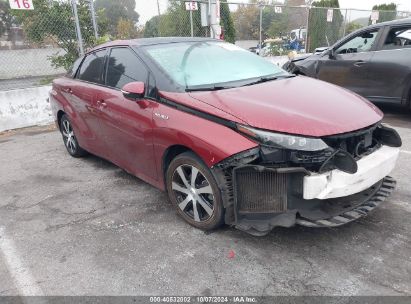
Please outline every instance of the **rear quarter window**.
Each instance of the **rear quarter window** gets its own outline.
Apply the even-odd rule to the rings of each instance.
[[[84,60],[77,74],[76,78],[89,82],[99,84],[104,84],[103,78],[103,74],[105,61],[106,50],[102,50],[87,55]]]
[[[81,57],[77,59],[69,69],[67,72],[66,76],[72,78],[74,78],[79,67],[84,57]]]

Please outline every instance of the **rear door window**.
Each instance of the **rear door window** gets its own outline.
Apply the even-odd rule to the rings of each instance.
[[[120,89],[126,84],[131,82],[140,81],[146,83],[148,76],[148,72],[145,66],[133,51],[128,48],[113,48],[110,54],[108,64],[106,80],[106,84],[111,87]]]
[[[82,64],[78,73],[77,78],[89,82],[99,84],[104,84],[103,74],[105,61],[105,57],[107,52],[106,50],[101,50],[87,55]]]
[[[411,25],[407,25],[409,26],[391,28],[386,38],[382,47],[385,50],[394,49],[411,48]]]

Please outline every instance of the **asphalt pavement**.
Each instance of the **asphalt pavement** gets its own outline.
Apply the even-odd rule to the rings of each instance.
[[[403,146],[397,166],[391,175],[398,180],[397,189],[389,199],[367,217],[341,227],[318,229],[301,227],[277,228],[265,237],[255,237],[227,226],[212,233],[205,233],[188,225],[178,216],[169,203],[165,194],[110,163],[94,156],[78,159],[72,158],[66,153],[60,134],[53,128],[33,128],[4,133],[0,139],[0,295],[254,295],[411,295],[411,114],[399,108],[386,106],[386,121],[396,127],[403,139]]]

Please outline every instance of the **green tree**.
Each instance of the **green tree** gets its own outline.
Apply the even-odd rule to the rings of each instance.
[[[235,43],[235,31],[233,19],[230,12],[229,7],[227,0],[221,0],[220,5],[221,25],[224,31],[224,37],[225,41],[232,43]]]
[[[284,7],[282,13],[275,13],[274,8],[272,7],[267,7],[263,9],[262,16],[262,27],[264,35],[263,34],[264,38],[273,38],[282,37],[288,34],[291,29],[289,23],[290,16],[289,15],[289,9]]]
[[[57,54],[50,57],[51,62],[54,67],[63,67],[68,69],[79,55],[78,48],[78,43],[73,16],[72,9],[70,2],[64,2],[56,0],[33,0],[35,10],[27,11],[12,11],[17,20],[22,26],[27,39],[31,42],[40,46],[50,43],[61,48],[65,51],[64,55]],[[77,6],[81,31],[85,48],[90,48],[98,43],[95,38],[89,8],[88,0],[79,0]],[[101,11],[96,11],[100,36],[105,35],[107,30],[107,21],[103,16]]]
[[[102,10],[105,17],[109,22],[108,29],[110,34],[114,37],[116,37],[118,33],[117,30],[117,26],[119,23],[120,19],[127,20],[134,24],[138,23],[139,15],[135,10],[136,4],[135,0],[96,0],[94,3],[96,10]]]
[[[185,2],[178,0],[169,0],[169,5],[166,12],[160,16],[155,16],[145,23],[144,35],[145,37],[166,36],[191,36],[190,13],[185,8]],[[226,0],[220,1],[220,13],[221,17],[220,24],[224,28],[225,40],[230,42],[234,42],[236,33],[235,32],[234,23]],[[193,18],[193,35],[198,37],[207,36],[209,32],[208,28],[201,25],[201,12],[200,9],[192,12]]]
[[[328,8],[339,8],[339,4],[338,0],[320,0],[312,3],[312,7],[309,14],[309,18],[308,39],[309,43],[308,47],[309,51],[313,51],[315,48],[334,44],[338,39],[342,37],[343,29],[342,25],[344,20],[343,16],[339,9],[334,9],[332,22],[327,22],[327,14]]]
[[[148,38],[152,37],[156,37],[160,36],[159,31],[159,27],[161,20],[162,16],[157,16],[159,15],[152,17],[151,19],[147,21],[144,27],[144,37]]]
[[[252,5],[240,4],[235,12],[233,12],[233,18],[236,31],[236,38],[239,40],[259,40],[259,9],[256,5]]]
[[[9,3],[4,0],[0,0],[0,36],[10,32],[11,27],[12,27],[15,20],[14,16],[10,13],[10,8]],[[10,37],[7,38],[10,40]]]
[[[396,13],[397,7],[398,6],[394,3],[392,3],[388,4],[374,5],[372,9],[374,11],[379,11],[379,18],[377,22],[382,22],[394,20],[396,19],[397,11]],[[373,23],[370,17],[369,24]]]
[[[119,23],[118,21],[116,32],[117,30],[117,34],[116,38],[119,39],[130,39],[137,38],[138,34],[137,30],[135,26],[131,20],[120,18]]]
[[[159,36],[191,36],[190,20],[190,16],[189,11],[186,10],[184,1],[174,0],[169,0],[169,5],[167,11],[163,14],[159,20],[158,32]],[[192,12],[193,16],[193,32],[194,36],[206,36],[206,29],[201,26],[201,14],[200,9]]]
[[[271,5],[264,6],[262,10],[262,35],[263,39],[270,38],[274,38],[287,35],[292,29],[305,27],[307,15],[307,8],[296,8],[282,7],[282,13],[276,13],[273,4],[283,4],[275,1],[270,3]],[[248,4],[241,4],[236,11],[232,13],[236,30],[236,37],[240,40],[259,40],[260,20],[260,8],[256,5],[259,1],[253,0]]]

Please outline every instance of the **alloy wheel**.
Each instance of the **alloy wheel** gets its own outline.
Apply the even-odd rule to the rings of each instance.
[[[208,180],[200,170],[192,165],[185,164],[177,167],[174,172],[172,178],[172,189],[176,198],[178,207],[189,217],[196,222],[203,222],[209,220],[212,216],[214,212],[214,196],[212,188]]]
[[[74,132],[69,121],[67,120],[63,120],[62,124],[63,128],[62,129],[62,133],[65,145],[71,154],[75,154],[76,152],[77,146],[75,137]]]

